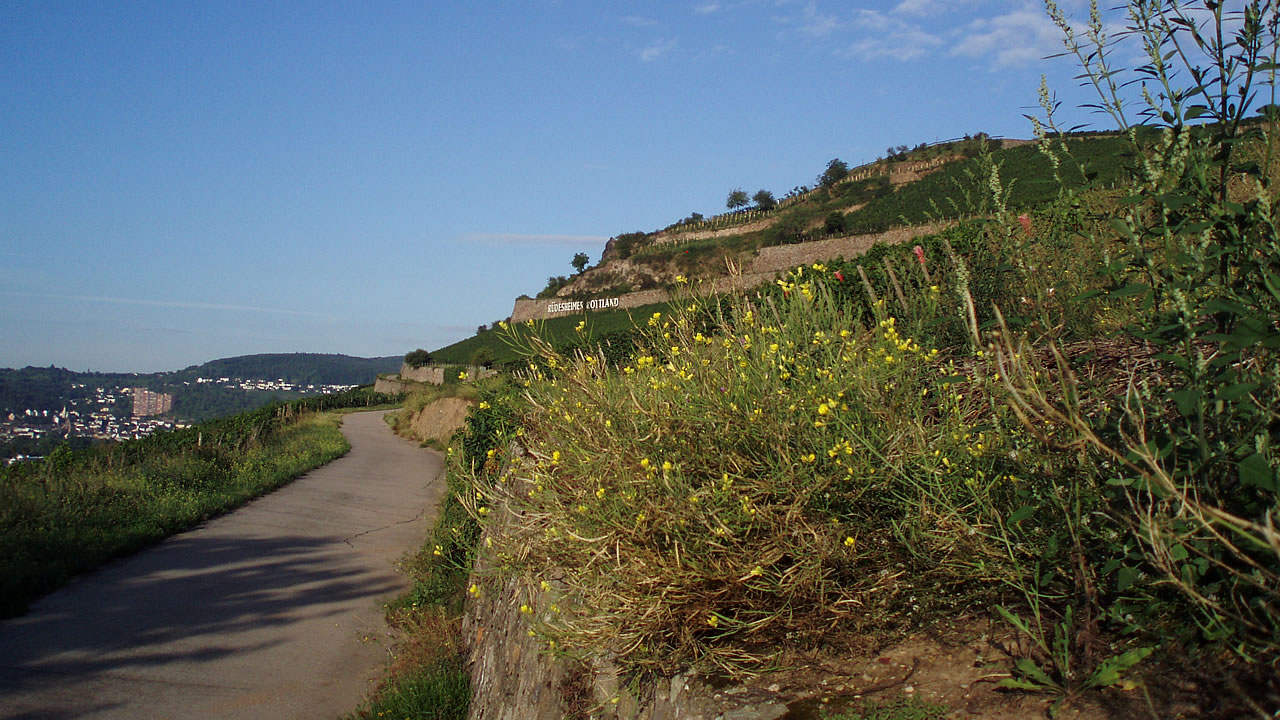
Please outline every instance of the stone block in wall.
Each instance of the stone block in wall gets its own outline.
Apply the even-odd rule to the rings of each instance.
[[[418,367],[412,367],[407,364],[402,364],[399,374],[399,377],[404,380],[439,385],[443,383],[444,379],[444,370],[442,366],[429,365]]]
[[[386,378],[380,377],[375,380],[374,389],[374,393],[395,394],[406,392],[408,388],[407,384],[395,378]]]

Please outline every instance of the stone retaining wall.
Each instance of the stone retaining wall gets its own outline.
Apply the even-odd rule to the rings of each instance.
[[[422,365],[421,368],[414,368],[407,364],[403,364],[399,373],[399,379],[406,380],[412,380],[416,383],[430,383],[437,387],[440,384],[444,384],[444,370],[443,366],[437,365]]]
[[[663,231],[654,235],[654,245],[662,244],[679,243],[711,238],[735,236],[764,229],[774,224],[778,216],[774,214],[745,224],[714,230],[702,230],[687,232],[682,232],[678,230]]]
[[[420,367],[412,367],[407,364],[402,364],[398,376],[401,380],[407,380],[438,385],[443,384],[444,380],[444,368],[440,366],[428,365]]]
[[[894,244],[904,243],[926,235],[934,234],[952,226],[955,222],[943,222],[895,229],[880,233],[843,237],[789,245],[774,246],[760,249],[751,263],[740,276],[716,278],[702,285],[705,292],[722,293],[737,289],[749,289],[772,281],[778,273],[802,265],[839,258],[853,258],[866,252],[877,243]],[[523,322],[527,320],[579,315],[588,311],[584,309],[571,312],[550,312],[548,308],[564,306],[565,298],[516,299],[511,316],[511,322]],[[670,293],[662,288],[618,295],[619,304],[609,309],[625,309],[669,301]]]
[[[547,309],[553,306],[562,306],[565,302],[565,298],[556,298],[540,299],[519,299],[515,301],[510,321],[515,323],[533,319],[542,319],[565,316],[578,315],[588,311],[584,309],[570,312],[551,312]],[[609,310],[627,309],[664,301],[670,298],[666,290],[647,290],[620,295],[618,304],[610,307]]]
[[[446,371],[457,373],[460,369],[456,366],[450,367],[431,365],[414,368],[406,364],[402,364],[398,375],[378,378],[375,382],[375,392],[399,393],[408,391],[416,384],[440,385],[444,383]],[[476,366],[464,366],[460,371],[465,371],[469,380],[478,380],[496,374],[494,370]]]
[[[636,687],[619,676],[618,668],[607,659],[597,659],[587,666],[551,653],[547,641],[529,635],[530,623],[520,606],[529,605],[533,617],[549,611],[549,594],[517,579],[496,581],[492,558],[485,555],[482,536],[473,576],[467,583],[484,589],[467,599],[461,628],[471,679],[470,720],[539,720],[569,717],[615,718],[626,720],[730,720],[775,720],[787,713],[786,698],[769,688],[711,686],[687,675],[658,679],[643,687]],[[501,505],[495,507],[486,533],[497,532],[518,521]],[[513,447],[514,462],[520,462],[521,449]]]
[[[407,392],[409,388],[408,384],[394,377],[380,377],[375,380],[374,389],[374,393],[397,394]]]
[[[894,229],[885,232],[843,237],[798,244],[774,246],[760,249],[747,271],[749,273],[775,273],[787,270],[799,265],[839,258],[852,258],[865,253],[877,243],[898,244],[910,241],[922,236],[935,234],[951,226],[955,222],[945,222]]]

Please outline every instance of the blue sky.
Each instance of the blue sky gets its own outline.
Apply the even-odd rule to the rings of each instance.
[[[60,2],[0,2],[0,366],[49,365],[104,371],[167,371],[218,357],[260,352],[335,352],[372,357],[446,345],[509,313],[515,295],[540,291],[549,275],[569,274],[572,254],[582,250],[595,259],[611,234],[660,228],[692,212],[717,213],[731,189],[786,191],[813,180],[833,156],[857,164],[875,159],[887,146],[947,139],[982,130],[998,136],[1030,137],[1029,113],[1043,73],[1068,106],[1083,98],[1068,59],[1042,60],[1062,47],[1040,3],[1005,0],[591,2],[586,0],[499,2]],[[1063,9],[1082,19],[1088,4],[1063,0]]]

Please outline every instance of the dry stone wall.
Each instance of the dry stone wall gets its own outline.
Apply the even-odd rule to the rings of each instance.
[[[554,654],[546,641],[529,635],[529,619],[549,611],[549,594],[533,587],[533,581],[513,578],[498,581],[492,559],[483,554],[484,540],[478,545],[482,550],[469,583],[483,589],[467,599],[462,626],[471,680],[470,720],[542,720],[546,718],[583,717],[628,720],[774,720],[787,714],[787,698],[777,692],[778,688],[741,687],[712,687],[688,674],[658,679],[640,687],[628,681],[607,657],[585,663]],[[485,533],[498,532],[519,521],[504,507],[495,507]],[[525,604],[533,611],[527,616],[519,610]],[[519,456],[518,445],[512,453]]]
[[[844,237],[797,244],[761,248],[740,277],[720,277],[703,284],[704,292],[721,293],[737,289],[747,289],[773,281],[778,273],[798,266],[842,257],[851,258],[863,254],[877,243],[898,244],[941,231],[955,223],[943,222],[895,229],[880,233]],[[511,322],[518,322],[579,314],[590,311],[585,300],[582,307],[569,309],[564,298],[545,299],[519,299],[515,301],[511,317]],[[617,305],[609,303],[608,309],[628,309],[670,300],[670,293],[662,288],[619,295]]]
[[[407,364],[402,364],[398,376],[402,380],[441,385],[444,381],[444,368],[440,366],[434,366],[430,365],[419,367],[412,367]]]
[[[564,298],[549,298],[545,299],[519,299],[515,301],[510,322],[523,322],[530,319],[540,319],[577,314],[590,311],[584,300],[581,308],[568,308]],[[646,290],[617,296],[618,304],[610,303],[606,309],[613,310],[632,308],[668,300],[670,295],[664,290]]]
[[[374,389],[374,393],[397,394],[407,392],[409,388],[409,385],[395,377],[380,377],[375,380]]]
[[[717,230],[701,230],[689,232],[673,231],[663,231],[654,235],[654,244],[682,243],[696,240],[734,236],[765,229],[773,225],[777,219],[777,215],[771,215],[755,221]]]
[[[781,272],[800,265],[829,260],[841,257],[852,258],[865,253],[877,243],[890,244],[899,244],[939,232],[955,223],[946,222],[893,229],[885,232],[836,238],[792,245],[782,245],[760,249],[748,270],[752,274]]]
[[[410,391],[415,384],[425,384],[440,385],[444,383],[446,370],[453,372],[459,371],[456,365],[450,368],[432,365],[419,367],[413,367],[407,364],[402,364],[398,375],[378,378],[375,382],[374,392],[384,392],[393,394]],[[467,366],[461,369],[466,372],[468,378],[476,380],[496,374],[496,371],[476,366]]]

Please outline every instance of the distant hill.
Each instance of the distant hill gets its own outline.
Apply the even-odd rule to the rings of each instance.
[[[553,276],[535,297],[585,299],[672,286],[677,275],[699,280],[728,275],[730,266],[748,268],[760,250],[770,247],[884,232],[892,228],[984,216],[991,212],[992,197],[983,162],[997,166],[1008,210],[1028,210],[1056,198],[1060,187],[1050,160],[1034,141],[991,139],[984,159],[982,137],[916,147],[846,171],[842,179],[796,189],[768,207],[753,206],[706,218],[697,213],[657,231],[622,233],[609,241],[598,264],[572,276]],[[1065,138],[1071,152],[1058,171],[1067,187],[1082,187],[1088,182],[1103,186],[1120,176],[1130,141],[1119,135],[1081,134]]]
[[[278,380],[301,385],[362,385],[372,383],[380,373],[396,372],[402,360],[401,356],[366,358],[335,354],[299,353],[277,353],[241,356],[214,360],[178,371],[142,374],[78,372],[55,367],[0,368],[0,408],[5,414],[30,409],[59,410],[72,399],[92,397],[96,388],[127,387],[137,386],[175,394],[175,413],[187,419],[204,419],[257,406],[274,398],[287,399],[288,395],[195,386],[195,378],[225,378],[247,380]]]
[[[92,397],[96,388],[132,385],[146,386],[162,377],[163,373],[147,374],[128,374],[77,372],[52,366],[46,367],[29,366],[21,369],[0,368],[0,410],[6,414],[10,412],[20,412],[25,409],[60,409],[68,400]]]
[[[200,377],[278,380],[299,384],[323,385],[328,384],[359,385],[372,383],[378,374],[396,372],[402,361],[402,356],[366,358],[335,354],[297,353],[275,353],[240,356],[214,360],[173,373],[169,381],[184,381]]]

